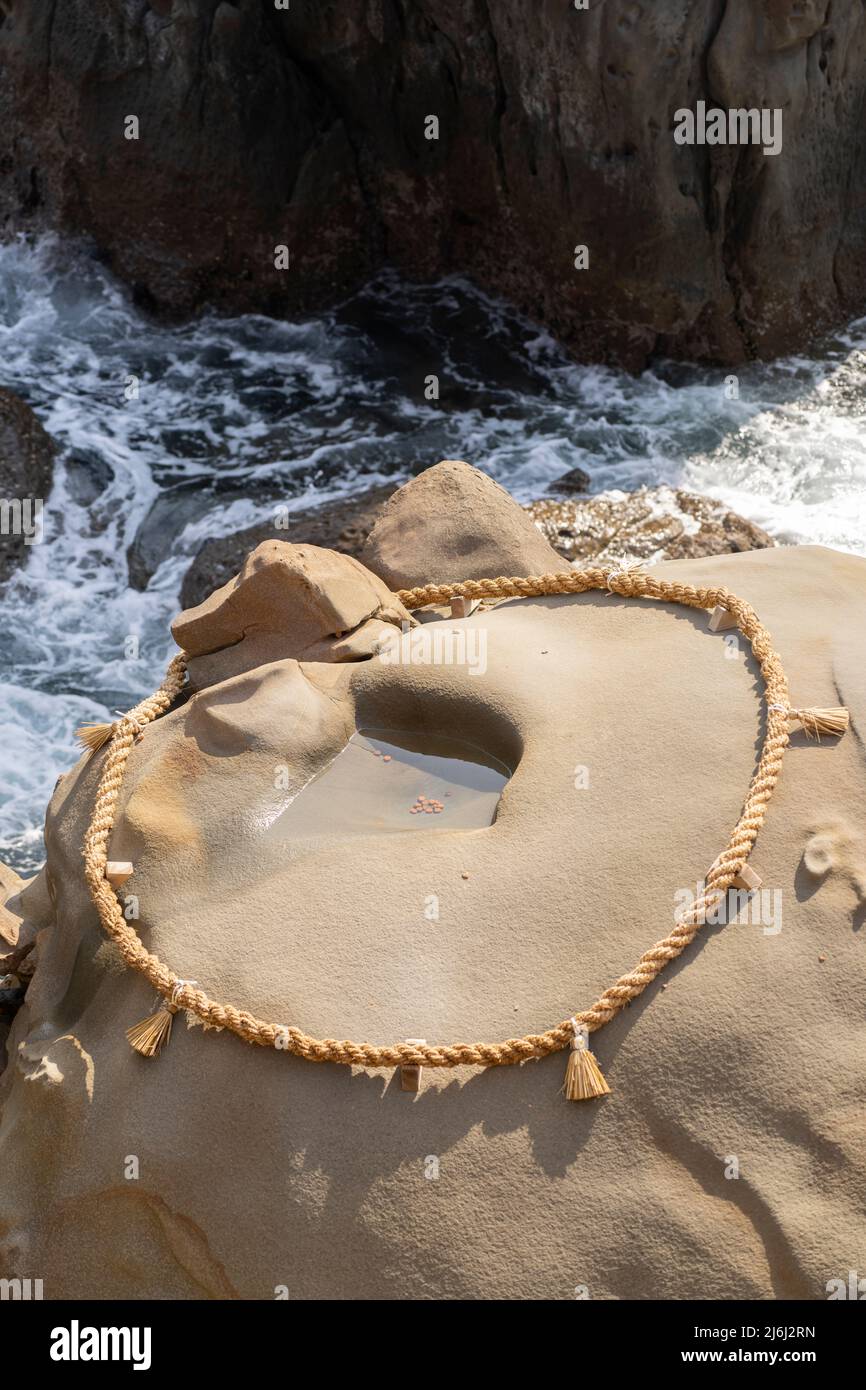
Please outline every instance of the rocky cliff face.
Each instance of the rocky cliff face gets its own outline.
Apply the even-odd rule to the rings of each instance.
[[[289,314],[319,305],[388,259],[417,277],[460,270],[536,315],[581,355],[639,366],[653,351],[732,362],[794,348],[862,307],[866,293],[862,118],[866,17],[861,4],[776,0],[591,0],[584,11],[559,0],[470,0],[457,7],[440,0],[295,0],[283,11],[267,0],[3,1],[0,10],[0,214],[6,229],[47,226],[87,235],[144,303],[180,315],[208,304]],[[701,100],[713,105],[782,109],[783,152],[768,158],[755,146],[678,146],[673,139],[674,111]],[[289,246],[290,268],[275,269],[274,246]],[[589,268],[575,269],[574,247],[589,248]],[[438,140],[425,138],[430,116],[439,118]],[[130,115],[138,118],[138,139],[128,139]]]

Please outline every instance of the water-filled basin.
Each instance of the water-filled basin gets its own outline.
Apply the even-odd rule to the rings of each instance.
[[[298,792],[270,827],[269,834],[288,839],[300,839],[321,834],[363,834],[393,832],[431,832],[482,827],[492,824],[501,792],[511,774],[508,767],[476,745],[447,735],[366,729],[357,731],[338,755]]]

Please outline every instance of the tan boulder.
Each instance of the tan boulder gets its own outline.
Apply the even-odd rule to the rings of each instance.
[[[475,578],[563,572],[569,567],[544,538],[522,507],[487,475],[461,461],[448,460],[426,470],[398,490],[384,506],[360,554],[361,561],[393,589],[409,588],[430,582],[446,583]]]
[[[292,513],[289,519],[291,539],[296,543],[310,544],[358,557],[382,505],[393,494],[394,486],[379,485],[358,493],[332,499]],[[227,581],[241,568],[247,556],[263,541],[270,539],[286,540],[286,531],[278,532],[277,521],[273,518],[225,535],[212,537],[202,543],[183,579],[180,597],[184,608],[196,606]],[[151,575],[149,569],[142,577],[144,588]]]
[[[866,561],[813,546],[665,563],[659,573],[690,583],[724,583],[756,606],[783,657],[795,702],[850,707],[852,731],[816,746],[795,733],[751,861],[764,883],[745,920],[708,927],[658,981],[592,1039],[613,1095],[577,1105],[563,1100],[564,1054],[508,1068],[423,1071],[420,1093],[405,1093],[395,1073],[312,1063],[176,1020],[171,1045],[154,1061],[134,1054],[123,1032],[152,1008],[152,991],[105,939],[83,881],[81,851],[103,755],[82,762],[59,783],[47,815],[48,870],[57,888],[40,912],[39,964],[10,1036],[10,1063],[0,1084],[0,1277],[43,1277],[46,1298],[271,1298],[283,1286],[293,1299],[572,1299],[580,1286],[593,1298],[821,1299],[866,1248],[862,927],[866,905],[866,668]],[[744,642],[709,630],[703,613],[597,593],[504,604],[455,623],[484,661],[298,661],[287,656],[219,677],[150,726],[131,752],[108,854],[136,865],[120,896],[148,949],[221,1001],[326,1038],[498,1041],[549,1027],[585,1006],[671,929],[677,906],[725,845],[755,767],[761,688]],[[492,826],[449,830],[446,815],[404,834],[364,822],[303,823],[304,787],[339,756],[356,727],[460,735],[513,769]],[[339,587],[311,603],[299,640],[368,612],[372,581],[359,574],[357,604]],[[268,634],[296,621],[283,575],[255,603]],[[235,612],[197,630],[203,647],[246,630]],[[279,820],[289,805],[302,829],[284,839]],[[371,759],[370,784],[389,773]]]
[[[380,634],[382,624],[413,623],[409,614],[382,582],[353,557],[315,546],[272,540],[261,542],[247,558],[238,574],[198,606],[181,613],[171,626],[176,641],[191,659],[227,653],[218,663],[204,661],[192,674],[197,685],[202,678],[213,681],[215,671],[224,676],[273,659],[309,657],[314,660],[359,660]],[[346,634],[357,634],[354,642],[346,640]],[[366,627],[368,635],[357,637]]]
[[[20,930],[20,920],[17,914],[10,910],[8,903],[20,890],[24,882],[17,873],[0,861],[0,962],[4,953],[18,945]]]
[[[6,1060],[5,1045],[11,1023],[21,1003],[23,990],[32,975],[37,954],[33,951],[39,929],[34,919],[34,906],[37,902],[48,908],[45,872],[28,881],[24,880],[10,867],[0,861],[0,1073],[4,1068]]]
[[[14,971],[28,978],[32,974],[37,954],[33,947],[37,946],[39,930],[53,917],[52,892],[49,870],[45,867],[33,878],[24,880],[13,870],[0,862],[0,971]]]

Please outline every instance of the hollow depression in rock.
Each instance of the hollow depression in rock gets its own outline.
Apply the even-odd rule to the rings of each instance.
[[[479,746],[447,735],[389,730],[365,729],[356,731],[340,753],[296,795],[268,829],[267,836],[287,841],[319,835],[366,834],[404,831],[474,829],[492,824],[502,789],[511,776],[511,770]]]

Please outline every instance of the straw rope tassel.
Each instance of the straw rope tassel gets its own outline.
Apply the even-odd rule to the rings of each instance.
[[[566,1099],[570,1101],[593,1099],[612,1092],[598,1065],[597,1060],[587,1045],[587,1032],[572,1018],[573,1034],[564,1088]]]
[[[96,753],[107,743],[114,733],[115,725],[111,723],[91,723],[79,727],[75,732],[75,736],[89,753]]]
[[[173,1016],[178,1012],[178,1007],[168,1000],[163,1000],[157,1011],[126,1031],[126,1037],[133,1049],[143,1056],[151,1058],[157,1055],[163,1046],[169,1042],[171,1036]]]
[[[822,734],[840,736],[848,729],[850,720],[849,711],[844,707],[834,707],[830,708],[818,708],[792,709],[788,711],[789,718],[799,719],[806,735],[818,739]]]
[[[197,985],[198,981],[178,979],[174,984],[169,998],[163,999],[157,1011],[126,1031],[126,1036],[134,1050],[147,1057],[154,1057],[170,1041],[173,1016],[181,1009],[180,997],[185,987]]]
[[[820,740],[821,734],[840,736],[846,732],[850,723],[850,715],[848,709],[844,707],[814,708],[797,708],[778,702],[773,702],[768,705],[769,710],[781,713],[789,721],[799,720],[806,735]]]

